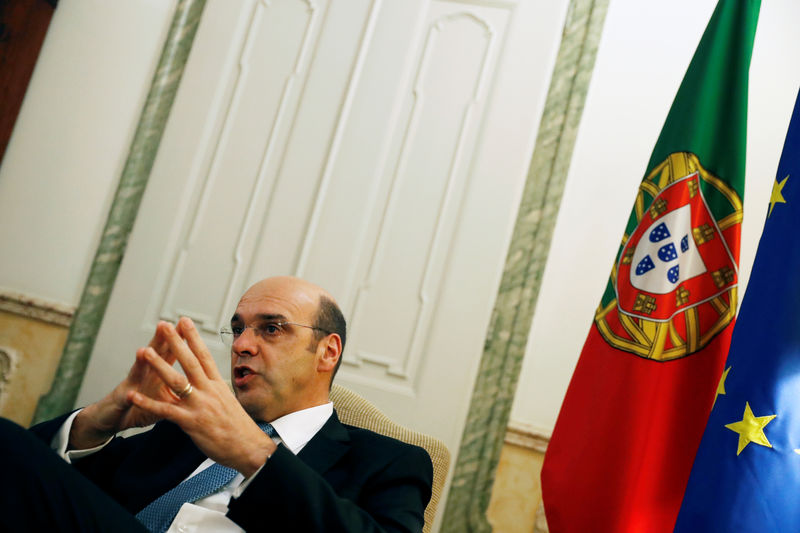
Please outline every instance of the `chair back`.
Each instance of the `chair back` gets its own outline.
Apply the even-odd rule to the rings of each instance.
[[[345,387],[333,384],[330,397],[341,423],[370,430],[425,449],[431,457],[433,468],[433,482],[431,499],[426,508],[424,517],[425,521],[423,532],[429,533],[435,517],[438,504],[442,494],[450,463],[450,452],[441,440],[406,428],[392,421],[373,404],[355,392]]]

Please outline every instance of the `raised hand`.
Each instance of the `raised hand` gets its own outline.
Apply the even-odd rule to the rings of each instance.
[[[128,397],[130,392],[134,391],[159,401],[169,403],[177,403],[180,398],[173,393],[145,358],[145,351],[150,350],[157,354],[164,364],[170,366],[175,362],[176,357],[165,337],[171,326],[164,322],[160,322],[147,348],[137,349],[135,361],[126,378],[120,383],[105,397],[99,401],[84,408],[74,421],[70,435],[70,447],[78,449],[89,448],[100,444],[117,432],[129,428],[146,426],[159,421],[160,417],[142,409],[133,404]]]
[[[273,441],[259,429],[257,425],[241,406],[222,377],[213,359],[191,320],[183,317],[175,329],[167,323],[164,328],[164,338],[168,352],[174,355],[185,372],[185,376],[171,366],[168,359],[151,346],[141,350],[141,357],[159,376],[165,386],[176,394],[173,398],[160,397],[137,390],[130,390],[127,394],[127,399],[140,409],[149,413],[152,417],[167,419],[179,425],[208,457],[222,464],[235,469],[248,476],[261,467],[276,447]],[[182,392],[183,398],[177,401],[177,392]]]

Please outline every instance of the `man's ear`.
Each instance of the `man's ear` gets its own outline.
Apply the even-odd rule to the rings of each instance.
[[[318,360],[318,371],[323,372],[333,372],[341,356],[342,350],[342,344],[340,336],[333,332],[323,339],[318,346],[317,351],[320,356]]]

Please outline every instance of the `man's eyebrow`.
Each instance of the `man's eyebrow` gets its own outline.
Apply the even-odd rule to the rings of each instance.
[[[255,318],[259,321],[285,321],[288,319],[284,315],[278,314],[258,314]]]
[[[255,318],[258,322],[275,321],[288,321],[287,317],[281,314],[258,314]],[[231,317],[231,322],[243,322],[241,317],[237,312]]]

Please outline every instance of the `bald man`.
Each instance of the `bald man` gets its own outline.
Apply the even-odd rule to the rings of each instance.
[[[41,480],[0,500],[21,521],[6,525],[64,530],[143,530],[142,523],[151,531],[421,531],[424,522],[423,513],[431,494],[432,464],[425,450],[374,433],[341,424],[328,398],[331,383],[341,361],[346,335],[345,321],[333,297],[318,286],[294,277],[275,277],[257,282],[241,298],[229,326],[221,331],[222,340],[231,347],[232,394],[190,319],[182,318],[176,326],[161,321],[149,346],[139,349],[129,375],[103,399],[82,409],[30,429],[100,489],[102,494],[55,455],[37,459],[34,474],[26,470],[32,461],[16,461],[16,477]],[[5,423],[0,436],[0,456],[30,455],[40,444],[27,442]],[[122,430],[156,424],[146,432],[124,439],[115,435]],[[172,366],[177,361],[184,373]],[[49,514],[34,511],[49,508]],[[0,518],[8,511],[0,507]]]

